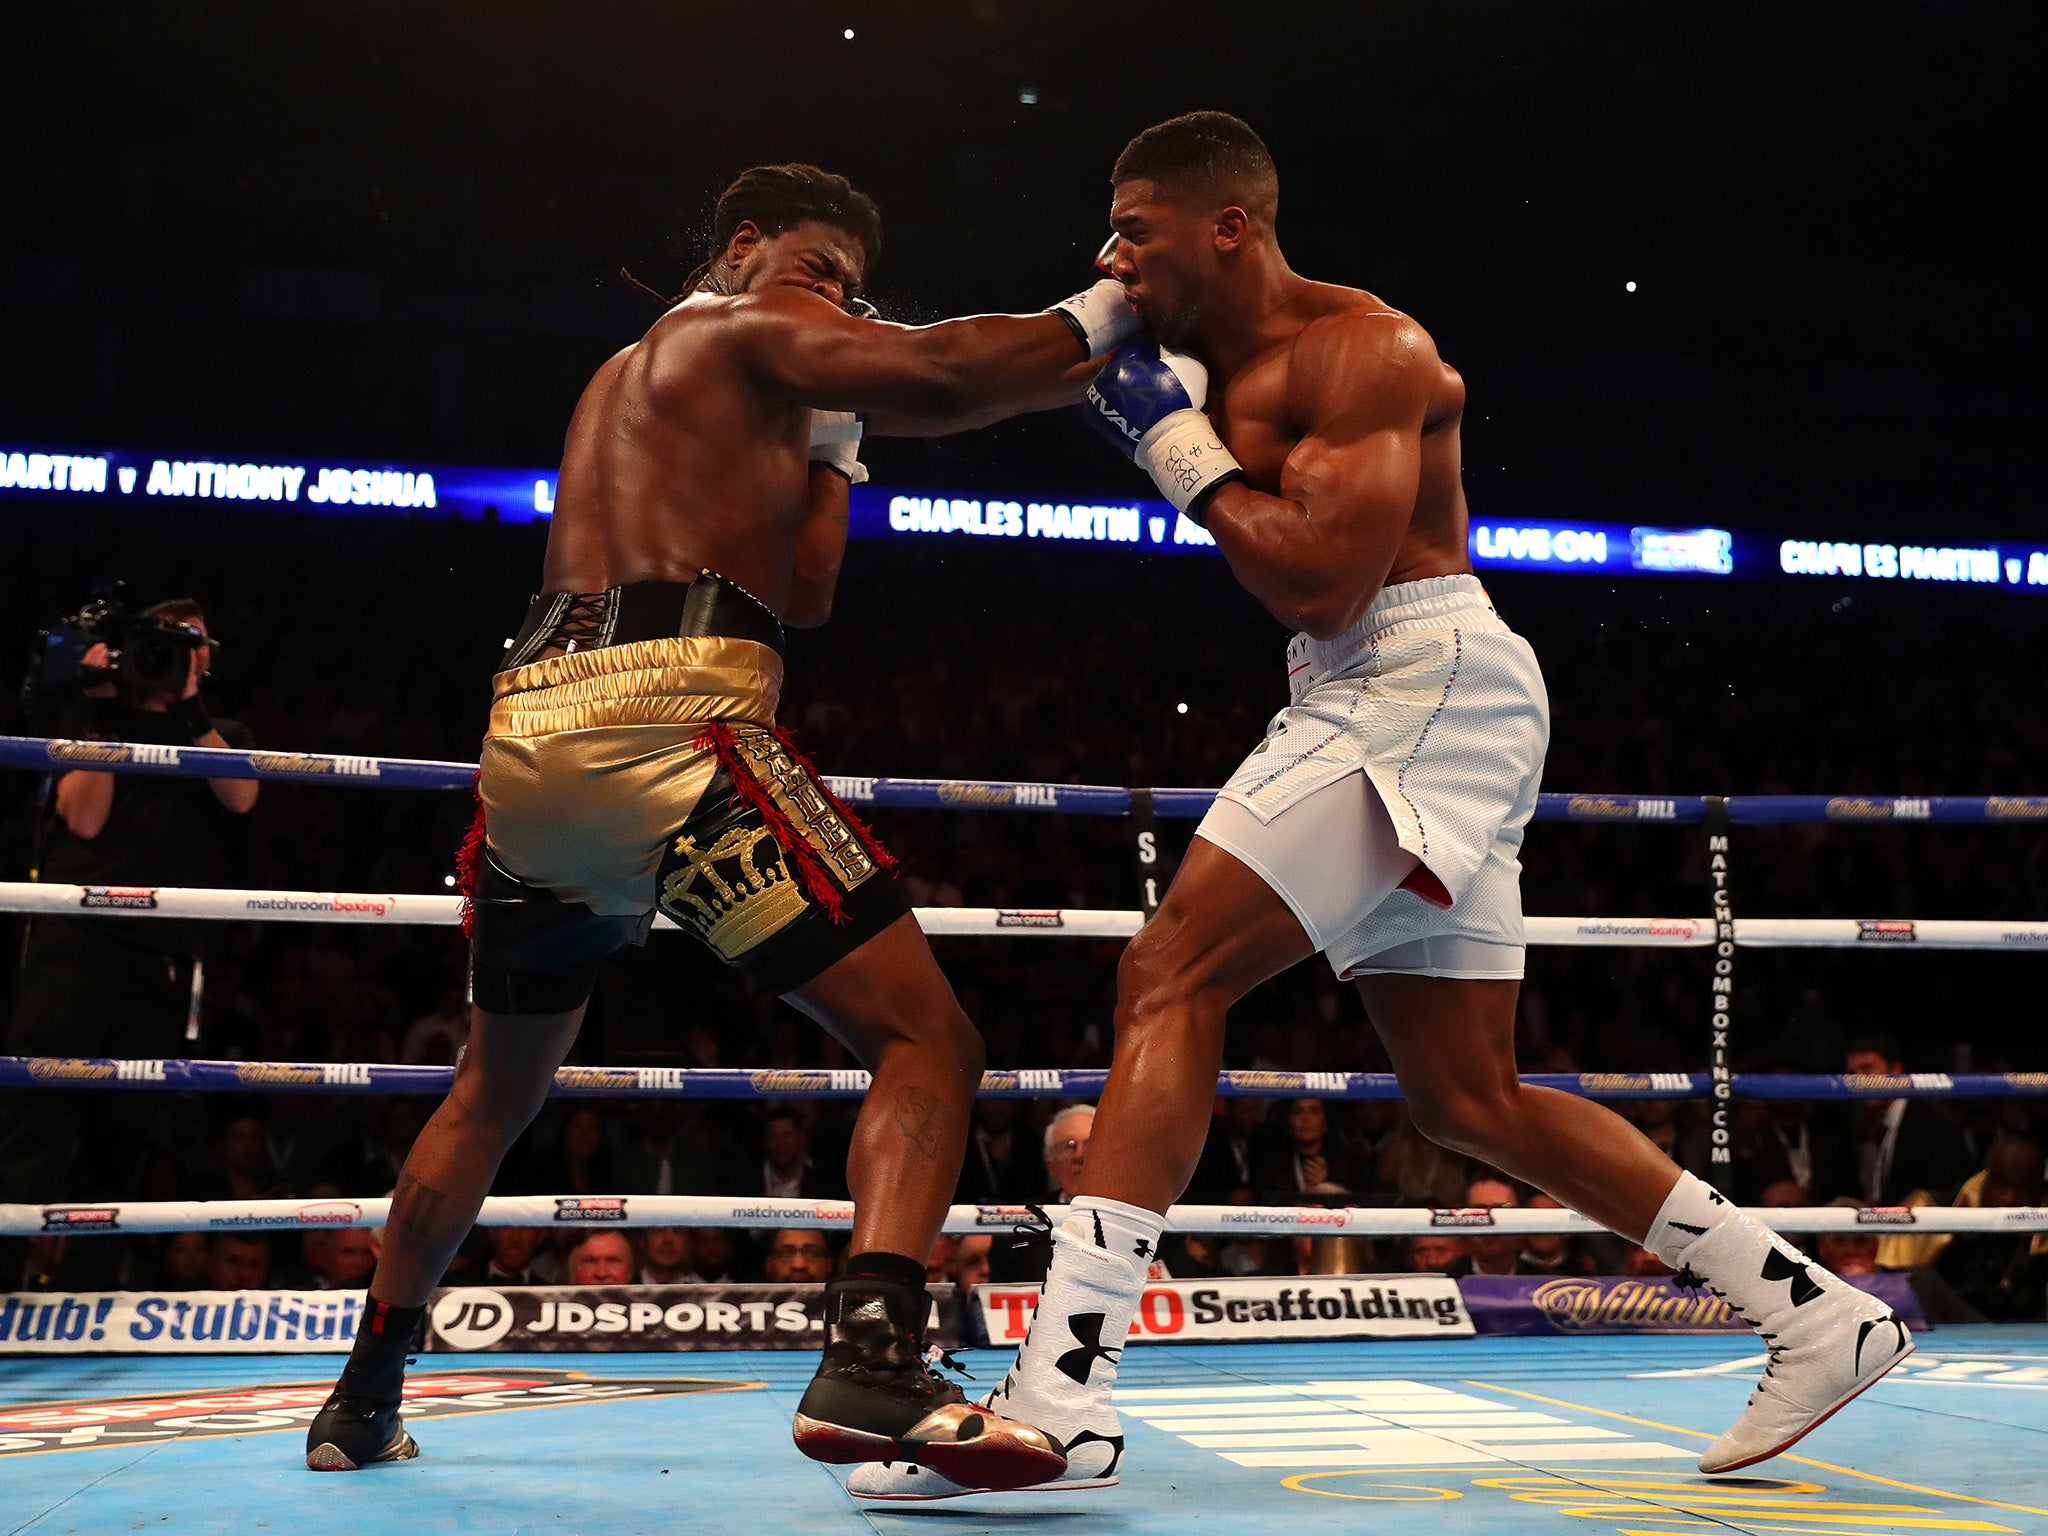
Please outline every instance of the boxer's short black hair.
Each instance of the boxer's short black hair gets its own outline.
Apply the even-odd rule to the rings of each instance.
[[[882,244],[882,223],[877,204],[843,177],[806,163],[757,166],[744,171],[721,193],[715,208],[706,260],[707,266],[721,257],[741,224],[751,222],[770,238],[788,232],[806,219],[825,223],[850,235],[864,250],[864,276],[878,261]]]
[[[1123,149],[1112,170],[1112,184],[1141,179],[1154,181],[1169,198],[1212,206],[1235,204],[1269,223],[1277,216],[1278,172],[1268,147],[1250,125],[1228,113],[1200,110],[1164,121],[1139,133]]]

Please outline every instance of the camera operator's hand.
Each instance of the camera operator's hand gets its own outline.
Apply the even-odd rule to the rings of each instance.
[[[203,644],[195,647],[191,652],[188,664],[186,681],[182,691],[178,696],[181,701],[197,698],[201,681],[210,669],[211,647]]]
[[[81,666],[110,672],[112,666],[111,653],[106,643],[96,643],[87,649],[81,659]],[[83,688],[82,695],[88,698],[113,698],[116,694],[116,687],[110,676],[107,681]]]

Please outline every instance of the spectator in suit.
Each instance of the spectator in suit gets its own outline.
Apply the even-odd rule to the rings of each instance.
[[[1047,1175],[1043,1159],[1034,1138],[1023,1127],[1019,1100],[986,1097],[976,1102],[956,1199],[961,1204],[1007,1204],[1036,1199],[1044,1189]]]
[[[688,1231],[678,1227],[656,1227],[643,1230],[639,1235],[638,1249],[639,1255],[638,1283],[645,1285],[670,1285],[687,1282],[690,1277],[692,1250]]]
[[[1514,1275],[1523,1273],[1521,1258],[1523,1239],[1516,1236],[1472,1236],[1466,1240],[1466,1253],[1445,1271],[1455,1279],[1471,1275]],[[1520,1206],[1520,1198],[1514,1185],[1498,1175],[1485,1175],[1471,1180],[1465,1192],[1465,1207],[1490,1209],[1514,1209]]]
[[[764,1272],[766,1280],[778,1283],[823,1283],[833,1278],[837,1261],[829,1237],[822,1231],[790,1229],[775,1233],[765,1253]]]
[[[634,1102],[627,1110],[629,1133],[617,1148],[616,1165],[619,1192],[630,1194],[689,1194],[710,1192],[712,1182],[699,1149],[681,1133],[681,1116],[676,1099],[652,1098]]]
[[[1975,1168],[1962,1132],[1938,1105],[1928,1100],[1900,1099],[1886,1101],[1860,1100],[1853,1104],[1851,1115],[1856,1141],[1855,1185],[1847,1192],[1859,1195],[1866,1206],[1899,1205],[1914,1191],[1924,1191],[1938,1203],[1948,1203]],[[1896,1041],[1888,1035],[1872,1034],[1852,1042],[1845,1056],[1845,1073],[1864,1076],[1904,1076],[1906,1066]]]
[[[506,1226],[487,1228],[488,1259],[479,1284],[490,1286],[524,1286],[550,1283],[550,1279],[540,1264],[546,1234],[539,1228]]]
[[[699,1227],[688,1231],[691,1259],[690,1268],[681,1278],[681,1283],[726,1283],[734,1278],[735,1245],[732,1234],[728,1229],[719,1227]]]
[[[839,1180],[816,1164],[809,1151],[809,1132],[802,1118],[793,1110],[785,1108],[772,1111],[764,1123],[759,1157],[742,1161],[725,1185],[737,1194],[753,1197],[820,1199],[843,1197],[844,1191]]]
[[[1268,1100],[1247,1095],[1218,1099],[1205,1145],[1185,1198],[1192,1204],[1228,1204],[1233,1190],[1256,1190],[1267,1149],[1265,1144]]]
[[[571,1250],[569,1283],[576,1285],[620,1285],[632,1283],[634,1274],[634,1257],[631,1245],[623,1232],[610,1229],[597,1229],[583,1236]]]
[[[2048,1315],[2048,1234],[1983,1232],[1957,1234],[1949,1238],[1934,1261],[1934,1269],[1969,1303],[1993,1321],[2043,1321]],[[2038,1206],[2048,1199],[2048,1177],[2044,1177],[2043,1146],[2027,1138],[2005,1134],[1991,1145],[1984,1168],[1964,1184],[1954,1204],[1983,1207]]]
[[[1284,1199],[1322,1185],[1333,1186],[1340,1192],[1354,1188],[1351,1169],[1341,1147],[1329,1133],[1325,1106],[1321,1100],[1303,1097],[1289,1101],[1286,1118],[1286,1139],[1261,1161],[1256,1189],[1261,1199]]]

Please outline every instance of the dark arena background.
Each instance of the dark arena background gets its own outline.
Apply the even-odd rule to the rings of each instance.
[[[2048,423],[2039,249],[2041,10],[1992,0],[1642,7],[1608,3],[1102,7],[1009,0],[278,7],[195,1],[43,7],[9,19],[0,111],[0,1024],[0,1531],[881,1529],[1027,1530],[1090,1518],[1129,1532],[1268,1526],[1546,1529],[2047,1530],[2048,1332],[2048,536],[2038,462]],[[1279,237],[1296,272],[1368,289],[1421,323],[1469,389],[1462,444],[1473,570],[1543,665],[1553,729],[1522,869],[1531,945],[1513,1041],[1521,1073],[1608,1099],[1679,1163],[1912,1309],[1920,1353],[1809,1442],[1734,1484],[1692,1470],[1766,1358],[1727,1307],[1679,1288],[1668,1268],[1417,1131],[1357,990],[1310,960],[1229,1010],[1220,1097],[1188,1205],[1267,1213],[1170,1236],[1118,1383],[1129,1454],[1119,1487],[928,1505],[860,1504],[784,1440],[852,1225],[845,1166],[865,1078],[838,1042],[673,932],[608,960],[556,1094],[515,1145],[427,1320],[407,1400],[423,1460],[316,1481],[297,1446],[355,1332],[392,1189],[468,1033],[469,952],[452,901],[495,667],[539,582],[568,416],[593,372],[657,318],[699,262],[718,191],[749,164],[814,161],[877,200],[885,242],[866,292],[889,322],[1041,309],[1096,279],[1116,153],[1143,127],[1196,108],[1243,116],[1280,169]],[[993,1071],[930,1275],[942,1339],[1012,1349],[1038,1300],[1027,1207],[1067,1200],[1113,1049],[1119,955],[1187,850],[1195,819],[1286,702],[1286,631],[1073,408],[934,439],[867,437],[831,622],[790,634],[779,723],[890,850]],[[86,736],[63,625],[118,581],[134,608],[189,597],[219,646],[203,693],[254,807],[213,804],[180,748],[96,757],[154,808],[68,867],[57,784]],[[58,996],[77,1029],[26,1026]]]

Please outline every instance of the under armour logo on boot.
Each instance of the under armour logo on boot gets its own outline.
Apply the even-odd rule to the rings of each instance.
[[[1811,1280],[1806,1264],[1794,1262],[1773,1246],[1766,1254],[1760,1278],[1768,1282],[1790,1280],[1790,1298],[1792,1305],[1796,1307],[1824,1294],[1822,1288]]]
[[[1075,1313],[1068,1321],[1069,1330],[1079,1342],[1079,1346],[1060,1355],[1054,1363],[1057,1370],[1081,1386],[1088,1384],[1094,1362],[1099,1359],[1114,1366],[1122,1350],[1104,1348],[1100,1341],[1106,1313]]]
[[[1140,1238],[1134,1244],[1134,1253],[1141,1258],[1149,1258],[1155,1251],[1154,1246],[1148,1239]]]

